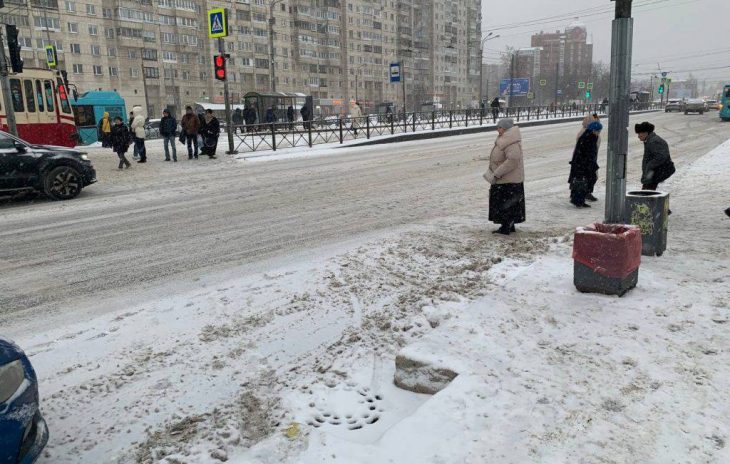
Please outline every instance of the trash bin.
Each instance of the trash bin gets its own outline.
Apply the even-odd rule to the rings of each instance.
[[[641,258],[641,251],[642,243],[640,230],[636,226],[620,224],[606,224],[596,223],[588,226],[576,228],[573,247],[574,271],[574,285],[581,292],[623,296],[626,292],[636,286]]]
[[[626,194],[625,215],[625,223],[638,226],[641,230],[642,240],[642,254],[648,256],[661,256],[666,249],[667,241],[669,198],[669,193],[650,190],[630,191]]]

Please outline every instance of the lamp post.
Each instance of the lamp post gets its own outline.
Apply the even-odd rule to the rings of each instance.
[[[479,100],[481,106],[483,99],[483,59],[484,45],[487,41],[501,37],[498,35],[493,35],[493,32],[489,32],[488,34],[481,39],[480,48],[480,77]]]
[[[274,15],[274,8],[277,4],[282,2],[284,0],[269,0],[269,16],[268,20],[269,32],[270,65],[270,88],[272,92],[276,92],[275,69],[275,59],[274,36],[274,31],[273,27],[275,22]]]
[[[356,68],[355,77],[355,101],[357,102],[359,101],[358,94],[358,75],[361,69],[367,65],[368,64],[361,64]]]

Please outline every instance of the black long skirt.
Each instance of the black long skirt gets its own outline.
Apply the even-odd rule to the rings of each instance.
[[[520,223],[524,222],[526,218],[525,205],[524,183],[509,183],[507,184],[495,184],[490,187],[489,210],[489,220],[497,224]]]

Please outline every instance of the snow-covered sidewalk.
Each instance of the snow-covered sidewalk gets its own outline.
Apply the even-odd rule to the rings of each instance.
[[[622,298],[577,293],[572,285],[571,230],[576,224],[555,224],[553,236],[528,229],[508,238],[493,236],[483,216],[449,218],[375,235],[281,260],[244,267],[159,289],[152,298],[121,305],[123,310],[35,334],[11,334],[27,350],[40,377],[42,410],[52,429],[44,463],[109,462],[212,463],[469,463],[730,462],[730,406],[725,397],[730,385],[730,368],[722,360],[730,346],[729,267],[730,220],[722,214],[730,194],[730,141],[676,174],[666,186],[673,196],[668,249],[661,258],[643,258],[637,287]],[[393,385],[394,359],[399,352],[460,374],[443,390],[432,396],[402,391]],[[532,208],[545,207],[544,200],[537,198]]]

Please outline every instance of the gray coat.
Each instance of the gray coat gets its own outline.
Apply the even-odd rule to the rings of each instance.
[[[671,162],[670,154],[667,142],[653,132],[652,131],[644,142],[644,153],[642,163],[642,176],[641,180],[642,184],[649,184],[658,183],[666,180],[669,176],[664,173],[665,169]]]

